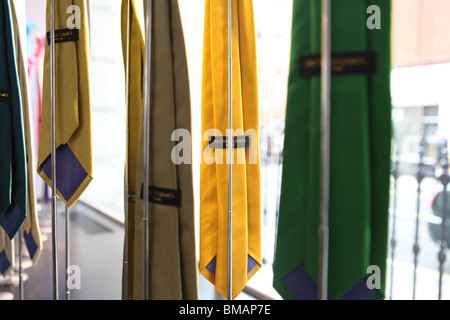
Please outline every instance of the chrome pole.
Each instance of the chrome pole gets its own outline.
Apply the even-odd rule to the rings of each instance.
[[[51,113],[51,165],[52,177],[51,175],[52,185],[51,210],[52,214],[52,242],[53,282],[53,299],[58,301],[58,266],[57,243],[57,194],[56,187],[57,189],[56,180],[56,92],[55,87],[56,89],[55,56],[55,0],[51,0],[51,9],[50,16],[51,20],[50,41],[50,79]]]
[[[233,109],[232,111],[233,103],[233,77],[232,66],[233,62],[232,55],[232,25],[233,21],[232,16],[232,0],[228,0],[228,52],[229,50],[228,59],[228,115],[229,121],[228,128],[229,126],[228,135],[228,164],[229,168],[228,187],[228,277],[227,281],[228,289],[227,288],[228,296],[228,300],[233,300],[232,293],[232,242],[233,230],[232,226],[233,218],[233,211],[232,207],[233,203],[233,198],[232,194],[233,188],[232,186],[233,176],[232,170],[233,166],[233,150],[234,146],[233,135]]]
[[[66,255],[65,259],[66,265],[65,271],[66,269],[65,276],[66,300],[70,300],[70,293],[71,295],[70,289],[68,285],[69,280],[70,256],[70,212],[68,207],[66,205],[65,210],[65,231]]]
[[[417,184],[418,182],[417,191],[416,208],[415,231],[415,241],[413,247],[414,261],[413,259],[414,264],[413,277],[413,300],[417,300],[416,299],[417,273],[418,261],[420,251],[419,238],[420,217],[421,193],[421,184],[425,176],[423,170],[424,164],[423,160],[424,154],[424,148],[423,142],[419,148],[419,157],[418,170],[416,174]]]
[[[144,189],[143,193],[144,199],[144,216],[143,220],[144,230],[144,300],[149,300],[150,260],[149,244],[150,238],[150,219],[149,192],[149,173],[150,169],[149,152],[150,133],[151,89],[151,62],[152,57],[151,53],[152,47],[152,0],[147,0],[146,3],[145,13],[146,29],[146,39],[145,43],[146,47],[145,70],[144,101],[144,122],[145,120],[144,129]]]
[[[282,175],[283,158],[284,150],[283,146],[280,145],[279,148],[278,170],[277,173],[277,192],[276,211],[275,218],[274,239],[274,247],[272,248],[277,248],[278,230],[278,226],[280,210],[281,185]],[[275,261],[275,257],[276,251],[274,251],[272,259],[272,262]]]
[[[125,229],[124,252],[124,257],[123,268],[124,272],[123,287],[124,296],[125,300],[129,300],[130,295],[129,292],[129,269],[128,254],[129,218],[128,206],[130,200],[129,196],[128,179],[129,175],[128,170],[128,164],[125,171],[125,184],[124,189],[126,197],[125,202],[125,214],[124,221]],[[130,54],[131,20],[130,16],[131,14],[131,4],[129,0],[127,2],[127,27],[126,62],[126,66],[125,70],[126,74],[126,84],[125,89],[126,93],[126,106],[128,110],[130,103],[130,98],[129,96],[130,92],[129,88],[130,84]],[[127,140],[126,142],[128,151],[129,140],[128,142],[129,134],[129,117],[127,117]]]
[[[91,18],[90,1],[91,0],[86,0],[86,5],[88,25],[89,35],[89,44],[90,50],[88,51],[92,51],[91,50]]]
[[[446,236],[446,217],[448,208],[447,207],[447,188],[450,181],[450,177],[448,173],[449,164],[448,159],[448,146],[445,146],[442,156],[441,165],[443,170],[443,174],[441,175],[440,180],[443,185],[443,195],[442,199],[443,203],[442,208],[441,235],[440,244],[440,250],[438,255],[439,267],[439,288],[438,299],[442,300],[443,279],[444,271],[445,273],[444,267],[446,260],[446,251],[447,247]]]
[[[319,247],[320,252],[319,263],[319,300],[327,300],[328,292],[328,266],[329,244],[329,187],[330,131],[330,96],[331,72],[331,0],[322,0],[322,4],[321,8],[322,12],[321,25],[322,23],[321,56],[321,148],[321,196],[319,238],[320,236]]]
[[[19,300],[23,301],[24,299],[24,290],[23,271],[23,263],[22,256],[23,258],[22,245],[23,227],[21,227],[19,231],[18,238],[18,242],[19,268]]]
[[[21,226],[15,238],[11,241],[12,249],[12,264],[13,270],[15,265],[15,253],[16,255],[14,243],[15,244],[17,238],[18,240],[18,258],[19,262],[18,271],[18,286],[19,300],[24,300],[23,295],[23,264],[22,259],[23,255],[22,250],[22,246],[23,226]],[[20,36],[15,36],[14,40],[14,45],[17,55],[22,54],[22,53],[18,51],[21,51]],[[15,14],[12,12],[16,10],[14,3],[11,0],[8,0],[8,6],[11,11],[11,14]],[[15,25],[13,32],[18,35],[20,34],[19,26]]]
[[[399,147],[395,145],[394,158],[394,166],[392,175],[394,180],[393,192],[392,201],[393,205],[392,210],[391,235],[390,245],[391,249],[391,253],[390,278],[390,292],[389,299],[393,301],[394,274],[394,270],[395,252],[397,245],[397,237],[396,233],[397,221],[397,203],[398,183],[399,173],[400,175],[399,168]]]

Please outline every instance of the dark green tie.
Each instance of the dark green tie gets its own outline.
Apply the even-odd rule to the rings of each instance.
[[[0,124],[0,225],[12,240],[26,217],[27,203],[27,187],[26,164],[21,98],[15,61],[14,43],[12,34],[11,13],[8,1],[3,1],[0,5]]]
[[[368,29],[367,24],[367,9],[374,1],[340,0],[332,2],[331,34],[332,40],[331,122],[330,197],[330,242],[328,284],[328,295],[330,299],[375,299],[384,297],[387,246],[391,136],[390,57],[390,26],[391,0],[375,1],[381,12],[381,29]],[[294,0],[291,63],[288,93],[282,190],[274,272],[274,286],[285,299],[318,299],[320,191],[320,67],[317,60],[321,50],[321,1]],[[378,290],[367,287],[368,269],[371,265],[379,267]]]

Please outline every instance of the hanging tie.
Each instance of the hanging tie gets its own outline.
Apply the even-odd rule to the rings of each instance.
[[[259,120],[258,87],[255,32],[252,1],[233,1],[232,10],[232,51],[233,128],[228,128],[228,0],[207,0],[205,9],[203,75],[202,129],[203,134],[200,197],[200,271],[215,287],[222,296],[228,297],[228,274],[228,163],[227,148],[230,143],[234,153],[232,196],[233,201],[232,244],[232,299],[236,298],[246,286],[247,282],[262,266],[261,247],[261,196],[259,142]],[[233,141],[228,141],[228,129],[235,129]]]
[[[391,0],[381,0],[377,2],[381,10],[382,30],[370,30],[367,26],[367,9],[372,1],[332,1],[331,24],[332,53],[330,169],[328,299],[380,299],[384,297],[386,269],[388,230],[391,139],[390,58],[390,29]],[[274,286],[283,298],[309,300],[318,298],[320,187],[320,139],[321,135],[320,116],[320,98],[321,8],[320,1],[296,0],[293,7],[291,63],[288,92],[282,185],[274,267]],[[378,274],[372,274],[371,266],[376,267]],[[373,275],[374,283],[368,278]]]
[[[56,54],[55,60],[56,76],[56,179],[57,190],[59,196],[69,208],[73,206],[91,182],[93,173],[91,130],[90,80],[89,75],[90,61],[87,22],[86,0],[59,0],[55,2]],[[44,181],[51,187],[51,155],[50,82],[50,51],[49,41],[47,41],[44,63],[44,79],[42,120],[37,171]],[[47,6],[47,30],[50,30],[50,6],[48,1]],[[49,32],[47,39],[50,39]]]
[[[18,80],[18,76],[15,58],[15,52],[13,38],[13,31],[11,21],[11,13],[9,5],[9,1],[3,1],[0,5],[0,70],[2,70],[0,74],[0,144],[2,153],[0,157],[0,224],[11,240],[13,239],[27,215],[27,181],[25,148],[22,107],[21,95]],[[4,249],[0,247],[0,252]]]
[[[17,45],[16,55],[18,76],[23,107],[23,113],[26,153],[28,182],[27,187],[27,217],[23,224],[23,235],[30,258],[34,265],[37,261],[43,248],[37,209],[37,202],[35,188],[35,157],[33,144],[34,138],[32,120],[31,104],[29,98],[29,93],[28,74],[26,66],[26,53],[22,46],[22,33],[20,33],[20,23],[19,14],[16,10],[14,1],[11,2],[12,19],[14,28],[14,36]]]
[[[144,298],[144,263],[143,222],[145,201],[149,201],[150,230],[149,251],[150,255],[148,288],[150,300],[198,300],[197,275],[197,266],[196,262],[192,168],[191,163],[176,165],[171,156],[176,143],[172,141],[172,135],[177,128],[191,131],[191,115],[189,81],[183,31],[177,0],[152,0],[152,43],[150,121],[150,186],[144,186],[144,118],[142,114],[142,105],[143,59],[145,55],[143,39],[143,6],[139,1],[131,1],[132,7],[130,14],[131,27],[130,52],[130,93],[128,109],[128,184],[130,202],[129,209],[129,283],[130,299],[139,300]],[[122,13],[122,31],[126,31],[127,12]],[[144,188],[149,188],[149,199],[143,199]],[[128,6],[124,0],[123,11]],[[127,43],[125,36],[122,43]]]
[[[138,156],[139,141],[141,130],[143,91],[143,77],[145,50],[144,35],[144,12],[143,1],[129,0],[122,0],[122,13],[121,17],[122,25],[122,42],[125,71],[128,76],[127,119],[127,148],[125,182],[127,193],[125,196],[125,204],[128,213],[127,234],[127,238],[125,244],[127,252],[126,262],[123,277],[127,284],[123,286],[124,291],[128,286],[128,292],[123,291],[123,298],[128,300],[128,295],[133,298],[134,286],[133,288],[134,281],[133,264],[135,260],[134,248],[141,239],[135,237],[135,212],[136,196],[137,192],[136,187],[136,180]],[[130,5],[130,12],[128,12],[128,2]],[[127,59],[127,52],[130,54],[129,59]],[[128,21],[130,23],[129,30],[127,26]]]

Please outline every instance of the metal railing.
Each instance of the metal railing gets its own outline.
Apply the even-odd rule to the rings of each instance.
[[[390,257],[391,263],[390,272],[391,278],[389,290],[389,297],[392,301],[394,297],[393,288],[396,280],[394,266],[398,247],[399,237],[398,222],[399,178],[404,175],[413,176],[417,183],[416,203],[414,223],[414,243],[412,249],[412,261],[413,265],[412,286],[412,299],[417,300],[418,280],[418,274],[419,260],[422,252],[421,243],[420,222],[425,221],[428,225],[428,229],[432,238],[436,241],[439,248],[437,257],[439,276],[438,291],[435,296],[440,300],[443,298],[443,277],[445,273],[445,265],[447,253],[447,247],[450,224],[447,222],[450,215],[447,199],[450,198],[447,189],[450,178],[448,171],[449,166],[447,145],[442,147],[440,159],[429,158],[425,157],[425,147],[423,142],[418,148],[416,161],[401,160],[399,151],[397,148],[393,154],[392,187],[391,214]],[[432,200],[432,205],[430,209],[433,211],[433,215],[424,216],[422,203],[423,185],[424,178],[435,180],[434,181],[441,184],[442,190],[437,193]],[[414,201],[412,197],[409,201]]]

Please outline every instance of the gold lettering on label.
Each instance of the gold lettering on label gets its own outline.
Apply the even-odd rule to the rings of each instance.
[[[63,41],[65,37],[68,37],[73,36],[73,32],[71,31],[65,31],[67,32],[62,32],[56,35],[55,39],[58,41]]]
[[[171,199],[171,200],[175,199],[175,195],[171,193],[167,193],[158,191],[153,191],[152,193],[152,197],[153,197],[155,201],[162,202],[164,198],[165,199]]]
[[[331,62],[331,68],[334,73],[344,72],[347,67],[363,67],[368,65],[368,61],[366,57],[355,55],[357,56],[341,57],[332,57]],[[309,58],[304,61],[304,66],[308,69],[317,68],[321,68],[321,58]]]
[[[367,64],[367,61],[365,57],[361,57],[355,56],[356,57],[338,58],[333,58],[332,61],[332,65],[335,70],[343,70],[345,67],[350,66],[363,66]]]
[[[306,64],[305,62],[306,67],[312,68],[320,66],[320,60],[318,59],[310,59],[306,60]]]

